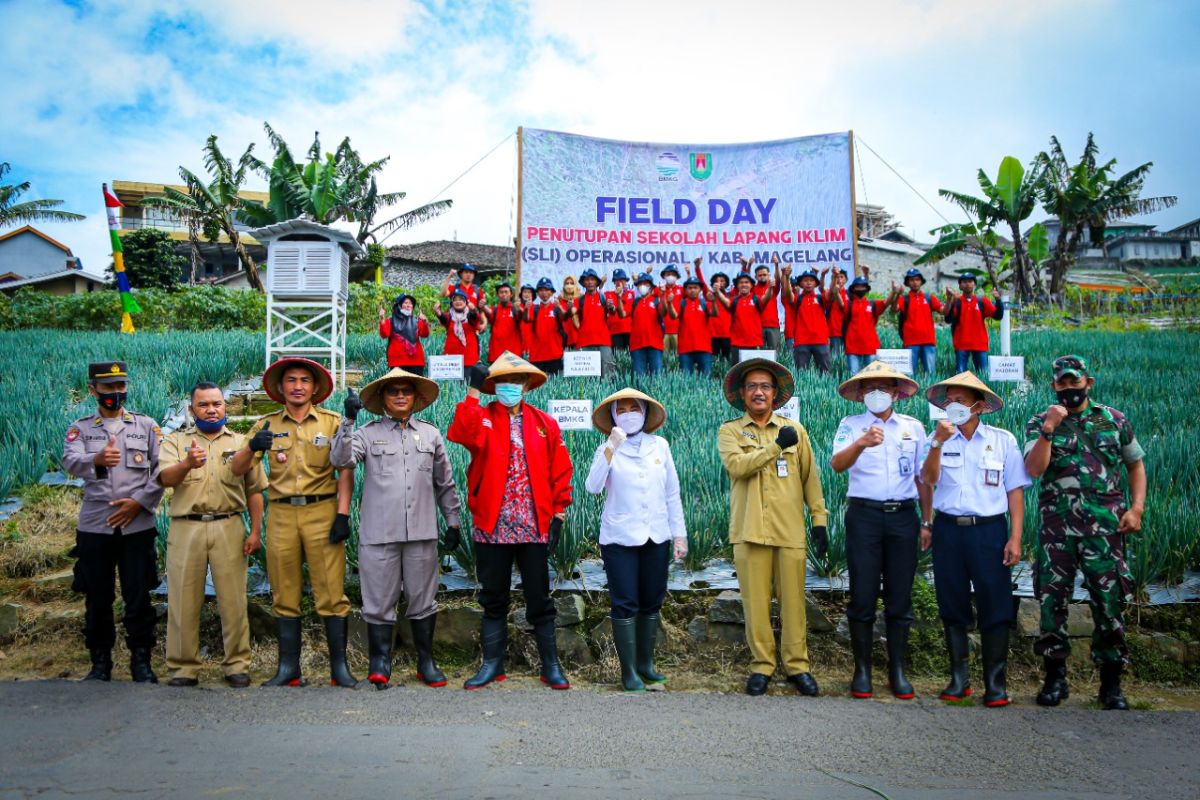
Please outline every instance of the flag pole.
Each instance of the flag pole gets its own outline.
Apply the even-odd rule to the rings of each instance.
[[[102,188],[113,256],[113,269],[122,306],[120,332],[131,334],[137,332],[132,320],[132,313],[141,313],[141,310],[133,296],[123,260],[123,246],[118,233],[119,229],[116,213],[116,208],[123,208],[123,204],[110,192],[107,184],[103,183]]]

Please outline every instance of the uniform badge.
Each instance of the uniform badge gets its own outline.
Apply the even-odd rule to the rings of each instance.
[[[757,441],[757,435],[750,431],[742,431],[742,435],[747,438]]]
[[[547,432],[546,428],[538,426],[537,431],[541,437],[545,437],[547,436]]]
[[[415,441],[420,441],[420,437],[418,433],[414,433],[413,432],[412,437]]]
[[[287,455],[285,451],[279,450],[276,454],[276,461],[279,463],[286,463],[287,459]]]
[[[661,459],[656,458],[654,462],[656,466],[658,466],[662,464],[662,463]]]
[[[134,463],[141,464],[144,460],[144,455],[140,452],[134,452],[133,459]]]
[[[318,447],[322,447],[327,445],[329,441],[328,437],[321,433],[318,433],[313,439],[313,445]]]
[[[79,428],[73,426],[67,431],[66,438],[67,443],[72,442],[78,439],[81,433]]]
[[[233,450],[226,450],[221,453],[221,459],[223,463],[228,463],[237,452]]]

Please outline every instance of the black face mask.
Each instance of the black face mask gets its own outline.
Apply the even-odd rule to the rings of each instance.
[[[1088,395],[1088,389],[1084,387],[1082,388],[1072,388],[1055,391],[1059,403],[1069,409],[1077,408],[1083,404],[1087,399]]]
[[[97,398],[100,405],[107,410],[116,410],[121,408],[125,403],[127,396],[127,392],[98,392]]]
[[[853,296],[856,298],[861,298],[866,297],[868,291],[864,290],[859,290],[857,289],[853,291]]]

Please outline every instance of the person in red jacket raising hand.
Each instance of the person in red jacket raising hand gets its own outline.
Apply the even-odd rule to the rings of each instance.
[[[989,337],[985,320],[990,317],[998,321],[1003,317],[1004,306],[998,286],[992,290],[992,300],[975,294],[977,277],[974,271],[962,270],[957,279],[962,296],[956,296],[952,290],[947,289],[947,310],[944,316],[951,327],[957,372],[967,371],[969,362],[973,362],[975,371],[981,373],[986,372],[988,363]]]
[[[731,360],[736,364],[740,359],[740,351],[744,349],[761,349],[763,345],[763,331],[761,311],[767,304],[775,302],[774,287],[768,286],[766,293],[760,296],[754,293],[754,279],[749,273],[743,272],[735,277],[735,293],[732,298],[719,291],[714,292],[715,299],[730,313],[730,324]]]
[[[426,366],[425,354],[420,339],[429,336],[431,330],[425,314],[417,312],[415,297],[404,293],[394,300],[391,318],[386,317],[383,305],[379,307],[379,336],[387,341],[387,362],[389,368],[401,367],[408,371],[418,375],[424,375]]]
[[[789,278],[793,267],[789,264],[782,269],[783,302],[792,320],[793,357],[797,370],[807,369],[813,361],[819,371],[827,373],[831,368],[828,327],[822,294],[819,289],[820,278],[817,273],[810,269],[800,274],[796,280],[796,287]]]
[[[571,495],[572,464],[555,418],[524,402],[525,394],[546,382],[546,374],[515,354],[506,351],[493,365],[477,364],[468,372],[470,387],[465,398],[457,407],[446,438],[465,447],[469,453],[467,504],[472,515],[477,577],[480,583],[482,665],[475,675],[464,683],[465,689],[478,689],[506,678],[504,663],[511,578],[514,561],[520,572],[528,622],[533,625],[541,662],[541,680],[556,690],[571,687],[559,664],[555,635],[555,607],[550,597],[548,558],[557,544]],[[496,394],[496,400],[483,407],[480,393]]]
[[[840,295],[835,295],[834,302],[844,310],[843,325],[843,337],[849,372],[855,374],[875,360],[880,343],[876,327],[887,306],[887,301],[867,299],[870,287],[867,275],[867,267],[863,266],[864,275],[856,277],[849,285],[849,302],[848,306]]]
[[[918,269],[912,268],[905,273],[904,283],[908,290],[902,293],[899,287],[894,283],[889,303],[897,313],[899,331],[904,348],[910,350],[912,375],[927,372],[932,375],[936,370],[936,344],[933,313],[944,314],[944,306],[937,296],[923,291],[926,280]]]
[[[481,305],[481,310],[491,329],[488,350],[488,360],[493,361],[506,351],[516,353],[524,352],[519,324],[521,319],[518,308],[513,304],[513,290],[511,285],[505,282],[498,285],[496,289],[497,303],[493,306]]]

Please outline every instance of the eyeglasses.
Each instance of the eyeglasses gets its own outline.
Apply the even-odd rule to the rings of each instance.
[[[747,383],[743,384],[743,389],[748,390],[752,392],[756,391],[773,392],[775,388],[774,384],[765,382],[761,383]]]
[[[384,394],[389,397],[402,396],[411,396],[415,395],[415,390],[412,386],[400,384],[402,385],[389,385],[384,388]]]

